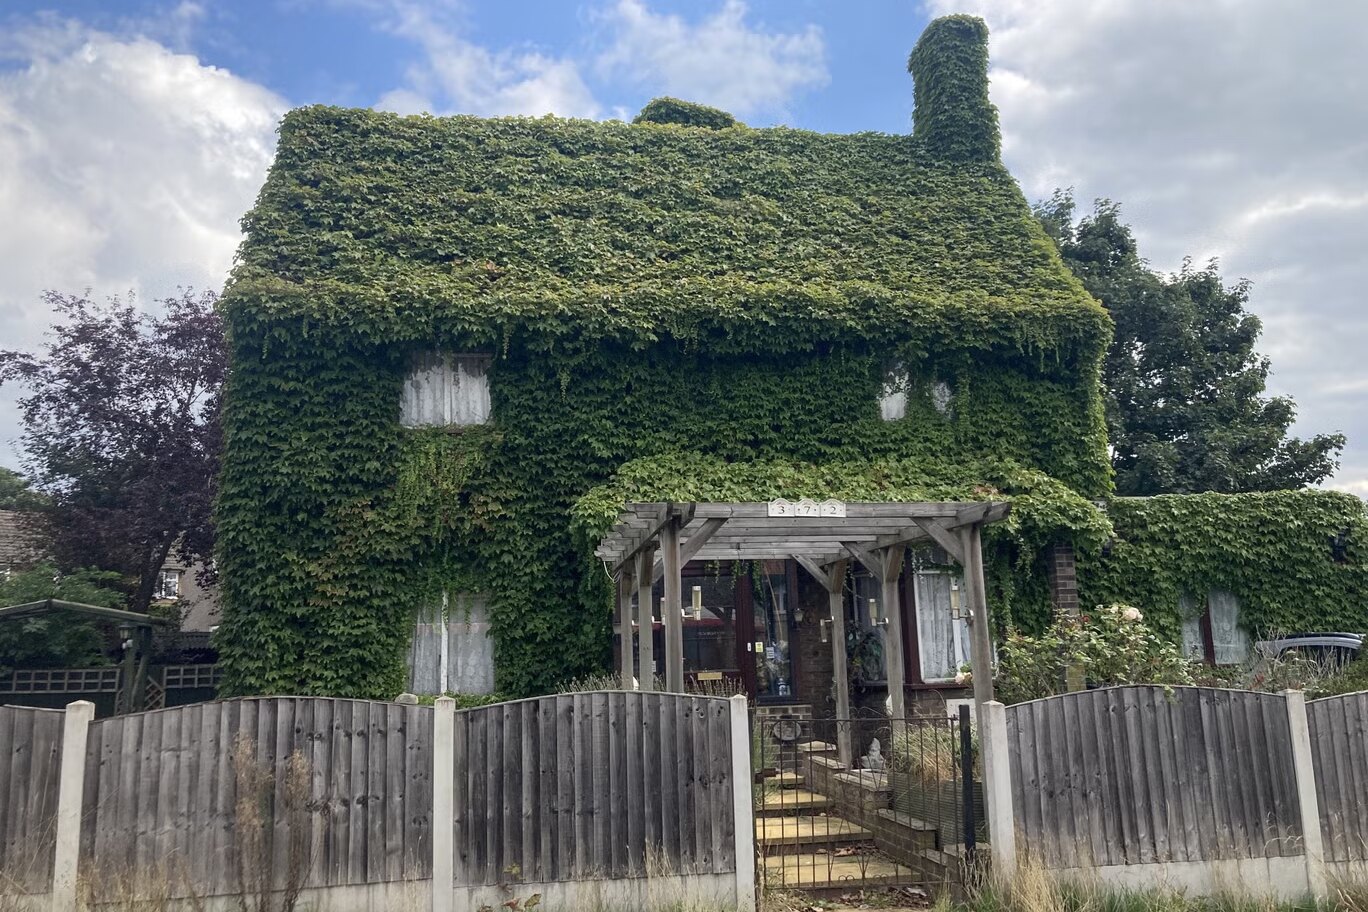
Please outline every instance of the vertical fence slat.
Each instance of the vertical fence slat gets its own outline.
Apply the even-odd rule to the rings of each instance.
[[[1365,738],[1364,693],[1347,694],[1339,698],[1343,702],[1348,738],[1348,750],[1345,758],[1350,766],[1353,795],[1363,796],[1368,790],[1368,744]],[[1349,803],[1353,813],[1346,815],[1346,829],[1350,836],[1348,840],[1348,861],[1362,861],[1368,856],[1365,852],[1365,842],[1368,838],[1368,801],[1359,800]]]
[[[556,697],[557,828],[556,879],[561,880],[571,879],[575,866],[575,769],[576,765],[574,699],[571,695]]]
[[[611,854],[608,831],[610,811],[607,801],[608,782],[608,744],[607,693],[593,693],[588,696],[591,715],[590,735],[591,739],[592,772],[591,783],[592,793],[591,822],[590,867],[601,876],[608,872],[608,859]]]
[[[624,778],[626,813],[626,873],[630,876],[636,876],[644,872],[644,798],[642,783],[645,773],[643,743],[644,733],[642,725],[641,692],[630,692],[625,695],[625,732],[626,754],[624,768]]]
[[[557,795],[557,766],[559,759],[556,741],[557,704],[555,698],[549,697],[541,701],[538,717],[538,735],[540,819],[538,830],[539,844],[539,859],[537,878],[539,882],[548,882],[554,878],[554,862],[559,810]]]
[[[521,854],[522,877],[526,880],[535,880],[538,860],[540,818],[539,811],[539,770],[535,760],[538,756],[539,718],[542,700],[524,703],[520,720],[521,738],[519,757],[521,788],[520,812]]]
[[[1170,791],[1181,830],[1171,844],[1177,858],[1184,861],[1198,861],[1201,857],[1197,797],[1193,787],[1192,768],[1188,748],[1188,734],[1186,730],[1185,691],[1177,691],[1172,696],[1166,695],[1161,711],[1164,720],[1162,734],[1169,742],[1168,755],[1173,766],[1170,781]],[[1176,849],[1179,844],[1182,848],[1181,857]]]

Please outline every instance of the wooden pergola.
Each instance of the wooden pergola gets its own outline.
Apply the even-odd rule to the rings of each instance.
[[[146,694],[153,628],[169,626],[168,620],[130,611],[49,598],[39,601],[0,607],[0,620],[19,619],[57,612],[64,612],[119,627],[123,652],[120,692],[116,704],[122,706],[124,712],[132,712],[141,708]]]
[[[888,626],[885,649],[892,718],[905,719],[902,618],[897,606],[897,582],[907,546],[932,541],[962,566],[971,623],[971,661],[976,671],[991,668],[991,651],[982,558],[981,528],[1006,517],[1011,506],[1003,502],[925,502],[891,503],[777,500],[770,502],[629,503],[612,529],[602,540],[595,554],[609,566],[617,583],[620,630],[619,666],[626,687],[632,687],[632,595],[637,596],[640,631],[638,650],[643,679],[655,665],[651,623],[652,589],[656,580],[664,578],[665,690],[683,693],[682,567],[690,561],[792,559],[828,591],[838,718],[850,718],[850,700],[845,647],[844,581],[852,559],[865,567],[881,584],[882,603]],[[975,703],[992,700],[992,674],[973,675]],[[840,748],[842,763],[851,762],[848,730]]]

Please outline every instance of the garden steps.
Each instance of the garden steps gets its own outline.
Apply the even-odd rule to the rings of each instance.
[[[762,797],[760,811],[765,815],[793,813],[827,809],[835,803],[827,796],[801,788],[793,787],[767,791]]]
[[[755,820],[755,837],[758,844],[765,849],[804,846],[833,846],[838,844],[868,840],[873,837],[870,831],[842,818],[822,815],[761,817]]]
[[[892,885],[906,881],[910,868],[880,857],[838,856],[829,852],[805,852],[764,858],[765,874],[769,882],[791,888],[818,889],[837,887],[848,888],[856,884],[862,887]]]

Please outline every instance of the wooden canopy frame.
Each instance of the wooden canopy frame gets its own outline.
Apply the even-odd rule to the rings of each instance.
[[[0,620],[29,617],[58,611],[70,613],[128,629],[130,633],[129,642],[134,643],[135,649],[124,644],[120,688],[116,708],[120,704],[125,712],[132,712],[142,708],[146,694],[153,628],[169,626],[168,620],[130,611],[50,598],[43,600],[14,605],[0,608]]]
[[[851,503],[777,500],[773,502],[630,503],[625,506],[612,530],[603,539],[594,553],[607,564],[617,583],[620,631],[619,666],[626,688],[633,686],[632,595],[637,596],[640,631],[650,630],[653,582],[664,577],[664,641],[666,691],[683,692],[682,567],[691,560],[714,561],[793,559],[828,592],[838,718],[850,718],[850,698],[845,649],[844,578],[853,559],[878,578],[889,631],[885,637],[892,719],[905,719],[902,617],[897,609],[897,583],[907,545],[928,541],[941,546],[963,569],[970,617],[972,667],[979,670],[991,668],[991,653],[981,546],[981,527],[1006,518],[1011,508],[1007,502]],[[993,700],[992,674],[973,675],[975,703]],[[642,670],[655,668],[653,636],[639,636],[639,659]],[[851,763],[848,727],[839,725],[838,749],[843,764]]]

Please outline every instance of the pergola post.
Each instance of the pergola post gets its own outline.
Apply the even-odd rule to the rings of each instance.
[[[994,700],[991,634],[987,605],[981,541],[981,523],[974,523],[959,530],[964,554],[963,566],[967,597],[971,614],[970,630],[971,640],[971,665],[976,714],[988,702]]]
[[[850,692],[846,645],[844,599],[844,585],[848,561],[838,561],[828,569],[828,596],[831,627],[831,640],[836,703],[838,756],[842,765],[850,770],[852,763]]]
[[[638,673],[639,689],[644,691],[654,688],[655,669],[653,613],[653,580],[654,548],[647,546],[636,557],[637,612],[638,620]]]
[[[682,566],[680,552],[680,523],[678,517],[671,517],[659,532],[664,574],[664,603],[662,609],[665,634],[665,644],[666,692],[684,693],[682,615]]]
[[[899,544],[880,550],[881,594],[887,623],[885,641],[885,654],[888,690],[890,694],[890,718],[899,723],[906,718],[902,618],[898,593],[898,582],[906,545]]]
[[[618,656],[621,685],[624,690],[633,690],[633,664],[634,660],[633,623],[631,601],[634,594],[633,588],[635,561],[627,563],[620,571],[617,588],[618,606],[618,622],[620,631]]]

